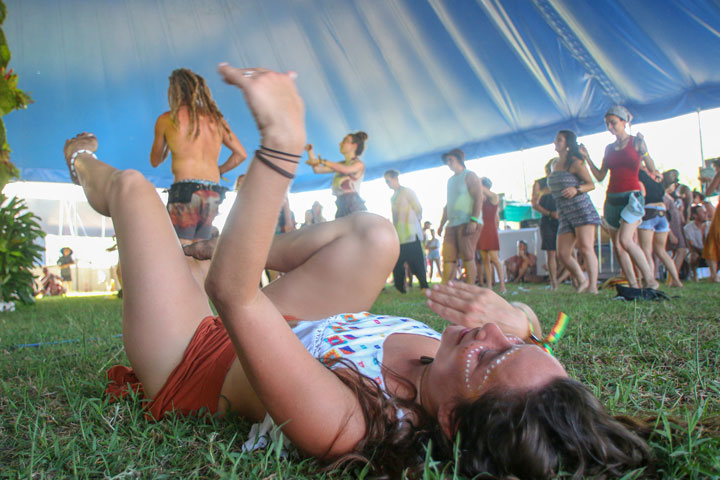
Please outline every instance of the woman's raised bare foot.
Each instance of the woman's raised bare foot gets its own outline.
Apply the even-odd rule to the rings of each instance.
[[[669,286],[675,288],[679,288],[683,287],[683,286],[682,282],[678,280],[679,281],[672,281]]]
[[[578,285],[576,289],[576,293],[581,293],[587,289],[590,285],[589,281],[587,278],[583,278],[583,279]]]
[[[71,180],[75,185],[80,185],[80,183],[77,172],[75,168],[75,158],[77,157],[76,153],[83,150],[94,153],[98,147],[98,142],[96,137],[91,133],[84,132],[72,138],[66,140],[63,151],[66,162],[68,167]]]

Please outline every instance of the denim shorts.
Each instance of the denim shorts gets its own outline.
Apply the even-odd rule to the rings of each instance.
[[[638,228],[644,230],[651,230],[657,233],[662,233],[670,231],[669,223],[667,217],[667,213],[664,206],[651,205],[645,207],[647,213],[648,210],[656,210],[656,215],[647,220],[643,220]]]

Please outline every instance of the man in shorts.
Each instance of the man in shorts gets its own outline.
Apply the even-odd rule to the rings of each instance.
[[[443,264],[442,280],[444,284],[453,279],[457,268],[458,257],[462,260],[466,273],[465,281],[469,284],[475,284],[477,276],[477,270],[475,260],[475,250],[481,231],[481,216],[483,198],[481,181],[476,174],[466,169],[464,152],[459,149],[454,149],[442,155],[442,160],[454,174],[448,181],[447,200],[438,229],[438,234],[443,236],[443,228],[447,222],[442,250]]]
[[[214,219],[227,189],[219,184],[221,175],[237,166],[246,159],[247,155],[243,146],[229,127],[215,103],[203,78],[187,69],[178,69],[171,74],[168,97],[171,110],[159,116],[155,126],[155,137],[150,156],[151,166],[158,167],[171,151],[174,182],[169,191],[167,209],[176,232],[183,245],[210,238]],[[221,165],[217,165],[222,144],[231,150],[231,156]]]
[[[399,292],[406,293],[405,282],[405,263],[409,266],[411,273],[417,277],[422,289],[428,288],[426,276],[425,261],[422,244],[423,234],[420,222],[422,214],[422,208],[415,193],[411,189],[401,186],[399,180],[399,172],[395,170],[387,170],[384,175],[385,182],[394,192],[391,202],[393,222],[400,242],[400,254],[393,271],[394,285]]]

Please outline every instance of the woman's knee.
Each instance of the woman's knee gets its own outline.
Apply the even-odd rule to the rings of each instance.
[[[113,173],[110,180],[107,194],[111,200],[116,199],[125,202],[132,199],[137,198],[138,194],[144,191],[148,193],[155,193],[154,187],[139,171],[130,169],[128,170],[119,170]]]
[[[349,219],[351,222],[351,236],[361,242],[365,249],[374,254],[386,255],[392,259],[393,264],[397,260],[399,253],[399,241],[394,226],[386,219],[378,215],[363,212],[352,215]]]

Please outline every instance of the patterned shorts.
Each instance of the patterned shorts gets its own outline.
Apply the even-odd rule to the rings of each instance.
[[[179,202],[168,203],[167,209],[176,232],[179,238],[189,240],[200,240],[209,239],[211,235],[212,223],[218,213],[221,197],[219,193],[213,190],[198,189],[193,193],[189,201],[185,203]]]

